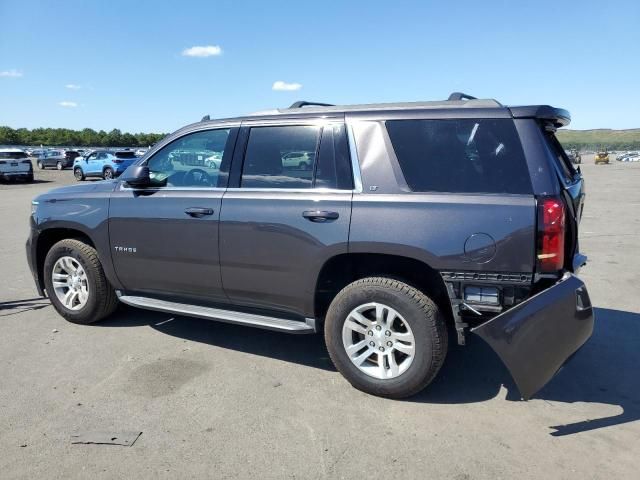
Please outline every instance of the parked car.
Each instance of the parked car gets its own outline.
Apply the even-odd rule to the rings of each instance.
[[[594,160],[595,164],[601,164],[599,163],[609,164],[609,155],[607,151],[598,151],[595,155]]]
[[[619,161],[626,162],[630,162],[639,161],[640,159],[640,153],[638,152],[628,152],[622,155],[619,155],[615,158]]]
[[[587,259],[579,250],[577,239],[584,198],[583,177],[570,162],[553,132],[571,121],[568,111],[544,105],[512,107],[454,92],[447,101],[347,106],[328,106],[300,102],[276,112],[220,121],[205,119],[163,139],[116,180],[57,188],[34,199],[27,259],[40,295],[46,292],[57,312],[72,323],[89,324],[109,316],[120,302],[142,308],[298,334],[323,332],[330,357],[339,371],[355,387],[371,394],[395,398],[411,396],[431,383],[446,358],[450,331],[462,346],[470,334],[481,336],[505,362],[524,398],[532,397],[591,336],[595,318],[585,284],[575,275]],[[183,164],[184,151],[198,152],[207,143],[223,153],[220,170]],[[308,172],[284,167],[288,153],[318,151]]]
[[[315,155],[315,151],[311,152],[301,152],[290,152],[285,154],[282,158],[282,162],[284,167],[289,168],[296,168],[302,170],[306,170],[310,168],[313,163]]]
[[[54,167],[60,170],[67,168],[73,165],[73,160],[77,154],[77,152],[75,156],[67,156],[66,152],[59,150],[45,150],[42,154],[38,155],[37,160],[37,164],[40,169],[44,169],[48,167]]]
[[[566,152],[567,155],[570,160],[573,164],[581,164],[581,155],[579,151],[575,149],[573,149],[568,152]]]
[[[141,157],[145,155],[147,151],[147,149],[142,148],[140,149],[135,150],[135,155],[139,157]]]
[[[106,180],[115,178],[127,169],[137,158],[133,151],[94,151],[89,153],[83,157],[79,157],[74,160],[73,167],[74,176],[76,180],[81,181],[88,177],[101,177]]]
[[[9,180],[20,179],[31,183],[34,179],[33,166],[26,152],[20,149],[14,148],[2,148],[0,151],[0,180]]]

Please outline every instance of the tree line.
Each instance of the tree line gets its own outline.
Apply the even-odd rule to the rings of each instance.
[[[161,139],[167,134],[151,133],[122,133],[118,128],[107,132],[103,130],[96,131],[92,129],[75,130],[62,128],[39,128],[31,129],[21,128],[15,129],[5,126],[0,126],[0,145],[42,146],[76,146],[113,147],[148,147]]]

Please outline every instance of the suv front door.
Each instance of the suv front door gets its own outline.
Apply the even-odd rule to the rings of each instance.
[[[243,125],[234,157],[229,188],[223,198],[220,225],[220,252],[222,277],[225,292],[232,302],[240,305],[279,310],[312,317],[314,293],[319,272],[329,258],[347,252],[353,184],[344,123],[299,124],[271,126],[256,122]],[[287,160],[294,151],[310,160],[310,165],[291,164]]]
[[[218,225],[221,201],[226,186],[227,176],[219,174],[218,168],[205,165],[205,155],[217,153],[224,159],[231,155],[238,128],[221,128],[195,131],[184,135],[161,148],[143,163],[149,166],[152,185],[144,188],[132,188],[120,181],[110,201],[109,225],[111,253],[117,276],[127,292],[144,292],[157,295],[201,299],[215,301],[226,300],[221,285],[218,249]],[[191,153],[201,160],[197,165],[186,164],[181,160]]]

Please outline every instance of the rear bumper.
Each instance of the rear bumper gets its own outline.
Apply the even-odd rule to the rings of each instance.
[[[576,351],[588,340],[592,333],[594,325],[594,315],[592,306],[584,283],[573,274],[567,272],[558,283],[521,303],[506,312],[471,330],[485,340],[499,356],[510,372],[524,400],[529,399],[547,383]]]
[[[3,179],[25,179],[29,178],[33,175],[33,171],[29,170],[31,171],[9,172],[0,172],[0,178]]]

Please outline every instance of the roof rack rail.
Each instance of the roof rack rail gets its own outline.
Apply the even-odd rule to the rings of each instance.
[[[301,101],[297,101],[292,104],[289,108],[292,109],[297,108],[301,108],[307,106],[318,106],[329,107],[334,106],[336,105],[325,103],[315,102]]]
[[[460,92],[454,92],[452,93],[451,93],[447,100],[450,101],[471,100],[476,100],[477,98],[467,94]]]
[[[202,117],[201,122],[210,121],[210,115],[206,115]]]

